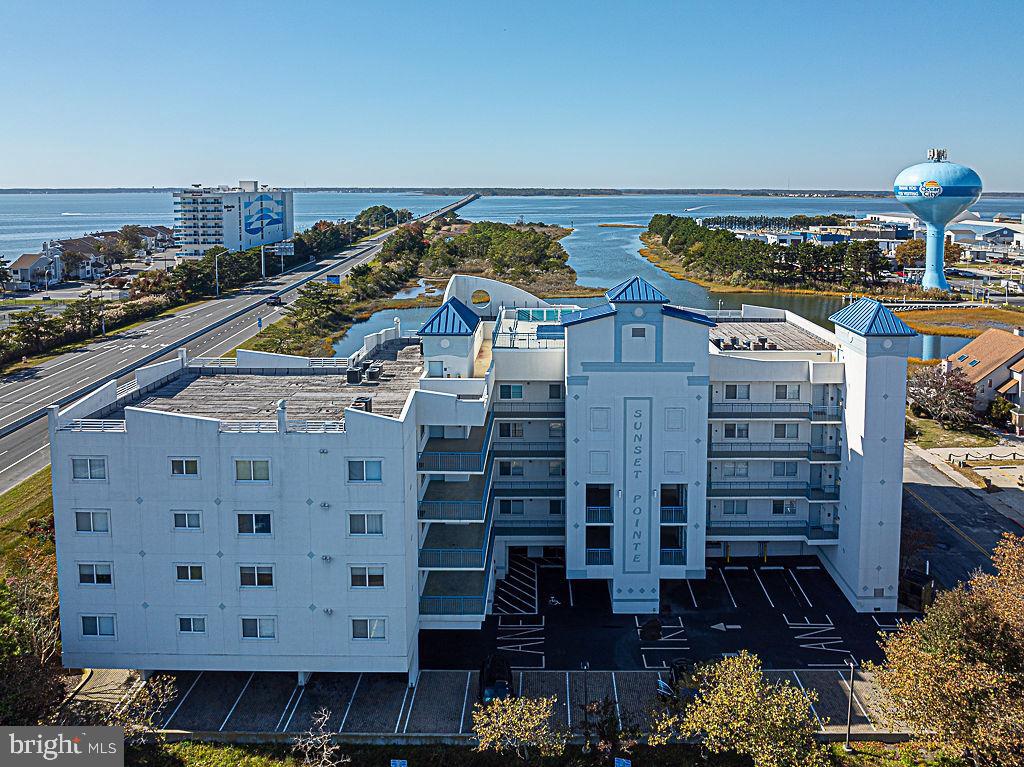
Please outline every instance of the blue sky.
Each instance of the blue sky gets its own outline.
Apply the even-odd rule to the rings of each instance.
[[[253,178],[288,186],[320,185],[887,188],[900,168],[923,157],[928,146],[948,146],[950,158],[976,167],[990,190],[1024,190],[1024,49],[1019,44],[1024,2],[623,2],[409,1],[376,2],[128,0],[118,2],[5,0],[0,5],[0,136],[0,186],[163,186]]]

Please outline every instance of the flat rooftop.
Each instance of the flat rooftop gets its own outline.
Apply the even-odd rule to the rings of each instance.
[[[719,320],[716,327],[710,328],[709,335],[711,342],[723,351],[830,351],[834,349],[834,345],[791,322],[783,320],[751,319]]]
[[[393,342],[374,351],[368,358],[382,365],[380,381],[348,384],[345,373],[280,374],[262,374],[219,370],[211,375],[191,370],[144,396],[129,406],[165,412],[230,420],[251,421],[276,419],[277,400],[285,399],[288,420],[343,421],[345,408],[352,406],[357,397],[372,397],[372,412],[391,417],[399,417],[411,390],[415,389],[423,370],[422,353],[417,343]],[[122,411],[108,417],[116,419],[124,418]]]

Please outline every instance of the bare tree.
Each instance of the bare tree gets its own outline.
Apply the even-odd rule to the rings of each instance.
[[[104,694],[90,697],[80,695],[68,699],[52,717],[52,724],[64,726],[102,726],[121,727],[124,732],[126,746],[140,746],[145,743],[162,742],[161,720],[176,696],[176,688],[173,678],[167,675],[154,675],[144,682],[136,675],[131,675],[121,691],[112,691],[115,695]],[[116,697],[116,692],[122,692],[119,698],[112,702],[109,697]]]
[[[350,758],[341,753],[341,746],[334,742],[334,731],[326,725],[331,717],[331,712],[325,708],[321,708],[314,713],[313,720],[311,728],[297,735],[292,746],[292,752],[301,758],[301,764],[305,767],[336,767],[351,762]]]

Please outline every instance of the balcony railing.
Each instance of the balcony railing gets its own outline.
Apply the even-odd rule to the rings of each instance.
[[[586,565],[612,565],[612,551],[610,548],[604,549],[596,549],[588,548],[586,551]]]
[[[422,568],[479,569],[484,568],[484,548],[474,549],[444,548],[435,549],[420,549],[418,566]]]
[[[559,418],[564,416],[565,410],[565,400],[550,400],[542,402],[500,401],[493,402],[492,409],[494,414],[504,416],[527,416]]]
[[[482,452],[425,452],[420,454],[417,467],[419,471],[447,472],[478,472],[482,470],[484,458]]]
[[[528,442],[522,441],[508,441],[506,442],[495,442],[492,449],[496,456],[528,457],[533,456],[544,457],[548,456],[557,457],[563,456],[565,452],[565,441]]]
[[[841,408],[838,406],[813,406],[811,409],[811,421],[841,421]]]
[[[687,508],[684,506],[662,506],[660,509],[660,519],[662,524],[685,524],[687,521]]]
[[[663,565],[677,566],[686,564],[686,554],[685,549],[670,549],[662,548],[660,551],[660,564]]]
[[[588,505],[586,508],[586,522],[593,524],[604,524],[613,522],[613,511],[611,506],[592,506]]]
[[[811,540],[838,540],[838,529],[836,525],[826,526],[810,523],[805,520],[758,519],[756,520],[713,520],[708,522],[707,533],[711,537],[734,536],[765,537],[798,535]]]
[[[484,517],[484,505],[482,501],[472,500],[423,500],[419,502],[418,511],[419,519],[433,521],[482,521]]]
[[[736,440],[725,442],[715,442],[711,444],[710,454],[724,454],[732,456],[740,456],[760,454],[777,455],[806,455],[810,447],[808,443],[775,441],[767,442],[752,442]]]
[[[561,495],[565,494],[565,479],[551,480],[515,479],[502,478],[494,481],[491,485],[497,494],[506,497],[520,495],[527,496],[536,495],[545,497]]]
[[[485,611],[485,599],[481,596],[420,596],[419,611],[421,615],[483,615]]]
[[[808,482],[763,480],[761,481],[721,481],[709,483],[708,493],[710,497],[804,497],[813,501],[838,500],[839,486],[835,484],[821,485],[813,485]]]
[[[718,417],[739,416],[773,418],[808,418],[810,414],[810,405],[806,403],[791,403],[787,402],[765,403],[719,402],[712,402],[710,406],[710,417]]]

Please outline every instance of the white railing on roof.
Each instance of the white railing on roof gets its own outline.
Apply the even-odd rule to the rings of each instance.
[[[133,380],[118,387],[116,391],[116,398],[119,399],[133,393],[139,389],[137,380]]]
[[[309,367],[320,367],[324,368],[333,367],[339,367],[348,368],[348,358],[338,358],[309,358]]]
[[[244,433],[276,433],[278,429],[278,425],[276,420],[253,421],[231,421],[221,420],[219,423],[219,432]]]
[[[224,357],[197,357],[189,360],[189,367],[234,367],[237,363],[236,359]]]
[[[60,427],[61,430],[72,431],[105,432],[126,432],[126,422],[122,420],[98,419],[72,419]]]
[[[285,429],[289,432],[316,433],[338,433],[345,432],[345,425],[343,421],[331,421],[327,420],[323,421],[311,420],[287,420]]]

